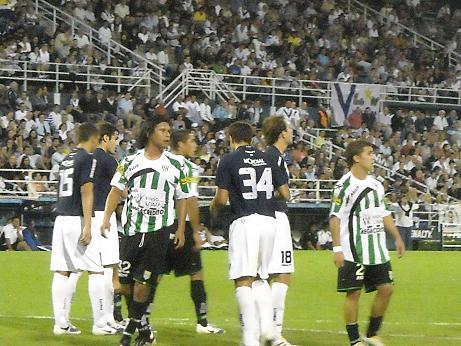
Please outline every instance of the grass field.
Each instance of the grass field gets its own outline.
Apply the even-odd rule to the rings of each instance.
[[[461,252],[414,252],[399,260],[393,260],[396,291],[381,334],[388,345],[461,345]],[[0,346],[33,345],[118,345],[118,337],[95,337],[91,336],[91,315],[85,276],[81,277],[71,315],[75,325],[82,329],[82,335],[57,337],[51,334],[52,329],[50,291],[52,274],[48,271],[49,253],[9,253],[0,253]],[[202,346],[239,345],[239,329],[232,283],[226,279],[226,252],[203,252],[206,271],[206,283],[209,299],[209,321],[226,329],[226,334],[218,336],[196,336],[194,332],[195,322],[193,308],[189,295],[189,284],[187,278],[166,277],[159,288],[152,320],[158,332],[158,345],[198,345]],[[300,345],[347,345],[342,319],[342,295],[335,293],[336,272],[331,261],[331,254],[324,252],[296,252],[296,272],[293,285],[289,292],[286,313],[285,336],[293,343]],[[371,296],[363,296],[361,314],[361,330],[365,328]]]

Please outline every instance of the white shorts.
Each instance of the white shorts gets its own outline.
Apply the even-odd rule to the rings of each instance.
[[[269,267],[269,274],[280,274],[293,273],[295,268],[294,267],[294,256],[292,239],[291,234],[291,230],[289,220],[287,214],[282,212],[276,212],[276,219],[277,229],[275,239],[273,252],[271,260]]]
[[[100,230],[102,223],[104,215],[104,211],[95,211],[95,215],[92,220],[92,232],[96,233],[100,240],[100,249],[102,261],[103,266],[113,265],[119,263],[119,244],[117,224],[116,220],[115,213],[113,213],[110,219],[110,231],[106,231],[106,238],[102,237]]]
[[[272,255],[276,230],[276,223],[274,218],[257,214],[253,214],[236,220],[230,225],[229,242],[229,249],[228,253],[229,259],[229,277],[233,280],[243,277],[255,277],[259,274],[262,279],[266,279],[269,277],[268,268]]]
[[[80,271],[103,272],[103,268],[99,248],[99,238],[94,236],[94,230],[92,230],[92,240],[88,246],[83,246],[79,241],[83,226],[83,218],[78,216],[57,216],[54,224],[52,244],[52,249],[50,271],[62,271],[73,272]]]

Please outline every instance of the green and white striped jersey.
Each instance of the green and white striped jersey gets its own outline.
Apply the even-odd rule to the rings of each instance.
[[[386,237],[384,227],[383,218],[391,214],[386,205],[384,199],[384,187],[380,182],[371,176],[363,180],[355,178],[350,171],[340,179],[335,186],[333,193],[330,216],[337,216],[340,220],[340,232],[341,244],[345,258],[345,260],[366,265],[375,265],[385,263],[390,260],[389,254],[386,245]]]
[[[128,188],[128,194],[122,213],[122,226],[125,235],[134,235],[138,233],[154,232],[164,227],[171,226],[175,219],[175,207],[174,199],[182,199],[191,197],[189,191],[183,163],[168,156],[164,153],[157,160],[150,160],[145,157],[144,150],[140,150],[134,154],[126,157],[120,164],[110,184],[121,190]]]
[[[199,166],[198,166],[183,156],[182,155],[174,154],[170,152],[165,152],[165,155],[179,162],[184,165],[185,182],[187,182],[190,197],[199,197],[198,188],[199,180]],[[190,219],[188,214],[185,220],[189,221]]]

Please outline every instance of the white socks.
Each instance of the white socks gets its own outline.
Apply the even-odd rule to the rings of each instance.
[[[235,291],[239,309],[240,319],[243,337],[243,346],[259,346],[259,328],[256,307],[255,301],[251,287],[241,286],[243,287],[237,287]]]
[[[277,282],[273,282],[271,289],[272,295],[273,313],[275,328],[276,337],[279,338],[282,336],[282,332],[284,316],[285,304],[285,300],[288,288],[287,284]]]
[[[69,278],[68,277],[55,272],[54,275],[52,285],[52,300],[54,316],[55,324],[56,325],[61,328],[68,328],[68,315],[70,310],[72,297],[72,291],[71,287],[68,282]]]
[[[105,298],[104,275],[100,274],[89,274],[88,283],[88,290],[92,307],[93,317],[93,326],[101,328],[106,326],[107,324],[104,307]]]
[[[113,277],[113,267],[104,267],[104,293],[105,291],[104,299],[105,297],[104,303],[104,307],[106,319],[107,323],[115,323],[113,314],[114,310],[114,291],[112,279]]]
[[[67,283],[69,287],[68,287],[71,293],[70,297],[71,301],[72,304],[76,290],[77,284],[79,279],[82,274],[82,272],[72,272],[69,277]],[[69,304],[66,313],[66,317],[68,324],[69,322],[70,308],[71,304]]]
[[[273,340],[275,336],[273,313],[272,298],[271,292],[271,288],[267,280],[255,280],[252,285],[252,289],[256,304],[259,320],[261,337],[263,342],[269,340]]]

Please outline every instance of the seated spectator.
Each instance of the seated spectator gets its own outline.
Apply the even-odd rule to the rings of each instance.
[[[5,236],[7,247],[9,251],[30,251],[31,249],[24,239],[23,233],[23,229],[21,226],[20,219],[17,215],[8,220],[8,223],[3,229]]]
[[[23,230],[23,234],[24,240],[32,251],[40,251],[40,246],[42,246],[41,242],[37,239],[35,226],[35,222],[31,221],[28,227]]]

